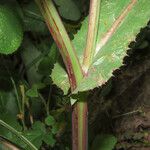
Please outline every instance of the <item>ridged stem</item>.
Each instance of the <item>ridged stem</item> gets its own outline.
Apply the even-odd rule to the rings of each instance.
[[[63,24],[57,11],[54,5],[52,0],[35,0],[39,7],[45,19],[47,25],[51,34],[57,45],[59,49],[65,65],[67,70],[70,82],[71,88],[73,90],[75,89],[80,82],[83,77],[83,74],[82,69],[76,54],[74,50],[74,48],[68,35]]]
[[[72,150],[87,150],[88,148],[88,112],[87,101],[81,100],[79,100],[74,106],[72,114],[72,138],[73,136],[72,143]]]

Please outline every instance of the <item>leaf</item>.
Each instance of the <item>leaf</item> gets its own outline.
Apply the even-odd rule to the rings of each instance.
[[[52,147],[53,147],[56,142],[56,140],[54,138],[52,133],[47,132],[45,126],[42,122],[38,121],[34,123],[31,130],[30,130],[24,132],[25,135],[28,139],[29,140],[39,149],[42,144],[42,141],[44,141],[44,142]]]
[[[46,117],[45,122],[45,124],[49,126],[53,126],[55,124],[55,120],[53,116],[49,115],[50,116]]]
[[[32,88],[28,90],[27,89],[26,95],[30,97],[38,97],[39,95],[39,94],[38,90],[43,88],[46,86],[42,83],[36,83],[38,84],[33,84]]]
[[[37,88],[33,88],[29,89],[26,93],[27,96],[32,97],[38,97],[39,96]]]
[[[54,0],[54,1],[58,7],[58,12],[59,10],[60,15],[66,19],[76,21],[80,19],[81,15],[79,8],[77,7],[73,0]]]
[[[54,83],[55,84],[61,89],[62,89],[65,95],[67,94],[70,87],[68,76],[64,68],[57,62],[54,66],[54,69],[52,71],[51,77]]]
[[[24,132],[23,135],[30,141],[39,149],[42,144],[42,140],[43,140],[45,133],[46,135],[46,130],[44,124],[42,122],[38,121],[34,123],[32,127],[33,128],[29,130]],[[28,149],[28,147],[25,148]]]
[[[44,123],[40,122],[41,121],[37,121],[33,124],[32,128],[35,130],[40,130],[42,134],[43,133],[46,133],[45,128],[45,127]]]
[[[35,19],[36,18],[24,17],[24,21],[23,19],[24,23],[24,29],[25,31],[29,31],[41,34],[42,35],[50,34],[49,33],[45,23],[43,21]]]
[[[48,52],[48,56],[51,60],[51,62],[53,65],[56,61],[59,55],[58,56],[58,52],[59,54],[58,49],[55,43],[55,42],[54,42],[51,47],[50,50],[49,54]]]
[[[59,123],[55,123],[52,127],[52,130],[51,130],[53,134],[57,134],[58,133],[60,128],[60,124]]]
[[[50,58],[46,56],[47,57],[45,57],[41,60],[39,65],[38,68],[38,72],[41,74],[45,75],[49,75],[52,67],[54,65],[52,64],[51,63],[51,59]]]
[[[36,150],[38,149],[28,140],[28,139],[23,136],[21,132],[19,132],[14,128],[13,127],[2,120],[0,120],[0,125],[2,126],[9,131],[10,131],[11,135],[12,133],[11,137],[8,137],[9,140],[9,138],[16,143],[21,145],[21,147],[25,144],[28,145],[29,149]],[[22,142],[25,143],[23,145],[21,144]],[[17,140],[18,137],[19,140]]]
[[[0,113],[0,120],[2,120],[6,123],[8,124],[16,130],[21,133],[22,129],[22,127],[17,120],[16,116],[15,116],[10,113],[6,113],[5,111],[2,113]],[[22,146],[21,142],[22,143],[25,145],[20,139],[21,138],[19,138],[10,131],[9,130],[5,128],[0,125],[0,134],[3,138],[4,137],[9,140],[20,146]]]
[[[30,1],[28,4],[24,5],[23,6],[23,10],[25,15],[33,18],[43,20],[42,14],[41,13],[38,7],[34,1]]]
[[[44,35],[48,33],[48,30],[45,23],[43,18],[36,4],[32,1],[26,5],[22,5],[24,6],[23,9],[24,15],[23,19],[24,25],[24,30],[26,31],[30,31],[35,32],[40,34],[44,34]]]
[[[42,144],[42,135],[41,131],[35,130],[29,130],[23,133],[23,134],[31,143],[32,141],[33,146],[34,145],[39,149]],[[30,148],[25,145],[22,146],[24,147],[28,150]]]
[[[128,50],[128,46],[130,42],[135,40],[136,36],[140,31],[140,28],[145,27],[147,23],[150,18],[150,8],[149,10],[150,1],[144,0],[137,0],[139,1],[133,0],[120,1],[114,0],[115,1],[108,0],[106,1],[102,1],[100,10],[100,14],[99,23],[100,25],[98,33],[97,43],[98,43],[96,51],[95,56],[87,75],[84,78],[81,83],[74,92],[75,93],[81,91],[85,91],[90,90],[96,87],[98,87],[107,82],[112,75],[113,71],[117,69],[123,65],[123,58],[127,55],[126,52]],[[88,28],[87,17],[83,22],[81,28],[75,36],[74,35],[73,43],[81,63],[83,59],[83,53],[86,41],[86,37]],[[69,86],[63,87],[65,85],[60,83],[65,83],[69,85],[69,81],[67,78],[67,74],[65,70],[60,66],[54,69],[56,74],[57,70],[62,77],[59,77],[59,83],[56,77],[54,83],[64,90],[68,92]]]
[[[88,26],[88,16],[87,19],[86,17],[82,23],[82,25],[80,29],[77,33],[77,34],[74,35],[74,40],[73,38],[72,42],[74,46],[80,62],[82,65],[83,57],[83,51],[85,47],[86,43],[86,39]]]
[[[31,41],[32,40],[28,38],[30,37],[25,37],[23,43],[23,49],[21,53],[21,56],[25,65],[28,79],[30,84],[32,85],[40,81],[42,77],[37,71],[38,70],[38,66],[43,55],[42,54],[35,46]]]
[[[14,52],[20,47],[23,37],[23,32],[21,23],[19,18],[17,14],[11,9],[8,6],[0,5],[0,53],[3,54],[10,54]]]
[[[77,101],[77,99],[71,98],[70,99],[71,106],[73,106]]]
[[[92,142],[92,146],[91,150],[112,150],[117,142],[117,140],[114,136],[110,135],[100,135],[96,136],[96,137],[93,143]]]
[[[23,130],[22,129],[22,128],[18,121],[17,122],[17,118],[12,115],[8,113],[3,113],[1,114],[0,115],[0,119],[7,123],[11,125],[11,126],[19,131]],[[3,134],[1,132],[5,131],[3,130],[5,129],[1,130],[0,129],[0,134]],[[6,130],[7,132],[6,131],[7,135],[9,135],[8,132],[8,130]]]
[[[53,43],[51,47],[52,48],[49,48],[49,44],[48,43],[48,55],[44,57],[43,58],[40,62],[38,68],[38,72],[43,75],[48,75],[48,76],[50,75],[56,61],[58,56],[58,50],[55,43]],[[46,47],[47,45],[43,45],[45,44],[41,45],[44,47],[44,46]],[[47,51],[46,49],[45,51]]]
[[[136,35],[140,32],[140,27],[145,27],[150,17],[150,8],[149,10],[150,1],[142,0],[134,1],[136,0],[130,1],[132,0],[121,1],[113,0],[115,1],[108,0],[106,1],[102,1],[101,5],[100,16],[99,22],[100,24],[98,35],[98,44],[96,53],[95,58],[92,65],[91,66],[87,75],[83,80],[80,85],[76,90],[75,93],[79,91],[86,91],[102,85],[103,84],[111,77],[114,70],[119,68],[122,64],[123,60],[123,58],[127,55],[126,52],[131,41],[135,40]],[[82,29],[86,30],[87,26],[86,27],[83,23]],[[123,16],[124,14],[124,19],[121,20],[119,16]],[[119,22],[120,20],[120,24],[118,26],[114,26]],[[82,36],[83,38],[87,35],[83,34]],[[124,12],[125,8],[127,13]],[[114,33],[110,33],[115,29],[114,30]],[[108,33],[112,34],[110,35]]]
[[[15,118],[18,112],[18,107],[17,102],[14,91],[6,92],[4,92],[0,91],[0,116],[3,115],[5,116],[5,114],[10,114],[14,116]]]
[[[55,145],[56,141],[53,136],[54,135],[50,133],[46,133],[48,134],[45,134],[43,140],[44,142],[52,147]]]

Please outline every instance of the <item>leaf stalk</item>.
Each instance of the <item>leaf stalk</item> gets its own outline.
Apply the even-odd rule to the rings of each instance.
[[[83,67],[84,72],[87,73],[90,66],[93,60],[94,52],[95,54],[97,36],[99,25],[100,8],[100,6],[101,0],[91,0],[90,3],[90,7],[89,22],[88,31],[87,38],[86,47],[84,52]]]

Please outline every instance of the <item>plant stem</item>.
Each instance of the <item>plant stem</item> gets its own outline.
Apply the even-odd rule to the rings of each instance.
[[[81,100],[79,100],[74,106],[74,107],[72,115],[72,133],[73,131],[72,138],[73,136],[72,143],[73,141],[72,145],[73,145],[72,149],[75,150],[87,150],[88,148],[88,114],[87,101]]]
[[[78,59],[71,42],[62,22],[54,5],[52,1],[53,0],[35,0],[37,3],[46,21],[48,27],[59,49],[63,59],[65,66],[66,66],[70,82],[71,89],[72,93],[75,89],[80,83],[84,75]],[[80,97],[78,94],[79,98],[79,101],[74,105],[72,115],[72,144],[73,150],[86,150],[87,148],[88,143],[87,132],[87,105],[87,101],[83,101],[86,100],[85,95]],[[95,34],[96,32],[96,27],[94,31]],[[94,45],[96,43],[95,42],[96,38],[94,41]],[[88,55],[94,55],[92,54],[94,53],[90,54]]]
[[[22,104],[22,117],[24,118],[22,118],[24,129],[26,128],[25,123],[25,89],[24,85],[20,85],[20,90],[22,97],[22,102],[21,100]]]
[[[14,79],[11,77],[11,79],[15,92],[17,102],[19,111],[19,115],[23,116],[23,120],[22,117],[20,118],[24,131],[26,128],[24,120],[24,110],[23,112],[21,103],[17,89]],[[24,104],[23,103],[23,105],[24,105]]]
[[[72,90],[76,88],[76,87],[80,82],[83,77],[83,74],[82,69],[76,54],[74,50],[73,46],[66,31],[64,26],[54,5],[52,0],[35,0],[39,7],[44,17],[48,27],[59,49],[66,67],[67,69],[68,74],[70,82],[71,88]]]
[[[88,148],[88,108],[86,99],[86,95],[83,94],[83,97],[82,95],[74,106],[72,116],[72,125],[73,139],[72,143],[73,147],[73,150],[87,150]],[[87,39],[86,48],[84,52],[83,67],[84,72],[87,73],[90,66],[93,60],[94,53],[95,53],[98,28],[99,24],[98,19],[99,21],[100,9],[100,4],[101,0],[91,0],[90,4],[90,8],[89,23]]]
[[[88,32],[86,46],[84,53],[83,65],[83,69],[85,73],[87,73],[90,66],[93,60],[94,52],[95,54],[97,36],[99,24],[98,20],[99,22],[100,10],[100,6],[101,0],[91,0],[90,2],[90,6],[89,23]]]
[[[21,133],[16,130],[12,127],[6,123],[4,121],[0,120],[0,125],[4,127],[10,131],[14,134],[19,138],[26,144],[32,149],[30,150],[38,150],[29,140],[22,135],[21,134]]]

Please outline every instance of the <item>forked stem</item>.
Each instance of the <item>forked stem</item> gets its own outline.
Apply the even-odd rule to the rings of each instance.
[[[80,83],[83,77],[84,77],[82,69],[76,54],[70,40],[68,35],[61,20],[55,7],[52,0],[35,0],[37,3],[44,17],[48,27],[59,49],[68,72],[70,83],[72,93],[75,89]],[[78,100],[76,104],[73,106],[72,119],[72,146],[73,150],[87,150],[88,148],[88,111],[87,106],[86,95],[82,93],[82,95],[78,94],[77,96]],[[95,50],[96,45],[96,41],[98,26],[99,11],[100,3],[101,0],[91,0],[90,9],[90,16],[89,27],[88,31],[87,42],[83,64],[83,66],[87,69],[83,70],[86,72],[88,69],[92,61]]]
[[[87,104],[86,95],[83,94],[83,96],[79,96],[79,100],[77,102],[74,106],[72,116],[72,126],[73,138],[72,140],[73,150],[87,150],[88,148],[88,108]],[[87,39],[86,47],[84,52],[83,67],[83,71],[88,74],[88,70],[93,60],[94,52],[95,54],[97,36],[99,24],[98,19],[99,21],[100,10],[100,6],[101,0],[91,0],[90,3],[90,8],[89,23]]]

